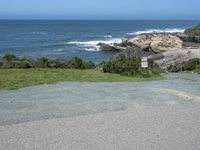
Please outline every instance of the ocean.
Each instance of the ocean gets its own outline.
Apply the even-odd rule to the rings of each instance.
[[[120,42],[121,39],[137,35],[141,33],[166,32],[183,32],[187,28],[196,25],[199,21],[138,21],[127,21],[118,20],[112,21],[101,20],[103,21],[77,20],[0,20],[0,56],[5,54],[10,53],[14,54],[18,56],[28,56],[36,58],[42,57],[57,58],[62,58],[67,59],[76,56],[83,58],[85,60],[91,60],[97,63],[107,59],[113,56],[115,54],[112,52],[104,52],[100,51],[97,45],[100,42],[108,43]]]

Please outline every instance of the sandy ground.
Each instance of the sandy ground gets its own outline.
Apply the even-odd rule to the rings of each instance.
[[[121,101],[120,106],[126,103],[129,105],[121,109],[116,109],[104,112],[92,112],[88,114],[71,116],[71,117],[38,120],[34,119],[29,122],[20,123],[4,124],[0,125],[0,150],[145,150],[200,150],[200,144],[200,83],[199,76],[187,74],[183,75],[176,75],[169,75],[169,79],[164,81],[157,81],[149,83],[143,83],[143,87],[134,86],[142,83],[135,83],[131,84],[125,83],[112,83],[107,86],[107,90],[114,90],[111,86],[116,88],[116,93],[120,94],[113,97],[107,95],[102,98],[101,95],[99,98],[110,101],[120,96]],[[39,90],[46,85],[22,89],[17,91],[4,91],[0,92],[1,103],[6,109],[1,108],[1,113],[13,115],[22,109],[16,109],[13,112],[5,111],[12,106],[3,102],[8,100],[16,101],[22,97],[27,90],[33,92]],[[122,97],[126,98],[127,94],[137,94],[133,100],[138,102],[132,102],[129,96],[126,101],[123,101]],[[69,84],[57,84],[49,88],[58,88],[59,86],[70,88]],[[96,101],[93,106],[92,104],[87,102],[88,109],[98,104],[104,103],[104,101]],[[138,93],[137,89],[144,92],[146,87],[151,92],[143,93],[145,94]],[[86,97],[82,96],[82,101],[89,97],[82,88],[82,94],[88,96]],[[129,88],[120,93],[119,88],[124,88],[124,86]],[[99,84],[102,93],[105,84]],[[108,106],[112,106],[119,101],[114,101]],[[146,100],[144,104],[139,101],[143,101],[142,97]],[[7,97],[8,93],[13,95],[11,97]],[[152,103],[150,102],[156,99],[156,103]],[[0,117],[0,121],[3,121],[4,117]],[[96,85],[92,83],[91,89]],[[49,102],[47,107],[51,107]],[[25,116],[25,112],[23,111],[23,117]],[[98,89],[95,94],[99,93]],[[26,116],[30,116],[29,112]],[[44,93],[42,95],[44,99]],[[84,101],[82,104],[84,107]]]

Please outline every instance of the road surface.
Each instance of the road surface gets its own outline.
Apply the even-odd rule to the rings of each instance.
[[[139,149],[158,150],[162,149],[171,150],[200,150],[200,75],[183,73],[181,74],[170,74],[166,75],[167,80],[133,83],[86,83],[70,82],[60,83],[53,85],[42,85],[25,88],[13,91],[0,91],[0,150],[26,150],[28,149],[35,150],[41,149],[44,150],[81,150],[85,149],[90,150],[128,150]]]

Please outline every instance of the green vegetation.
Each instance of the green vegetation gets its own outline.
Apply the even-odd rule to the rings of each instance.
[[[162,77],[158,75],[153,75],[150,77],[146,78],[142,76],[138,75],[137,75],[133,77],[126,76],[122,76],[118,74],[103,73],[99,71],[97,71],[93,69],[88,70],[78,69],[62,69],[42,68],[33,68],[31,69],[0,69],[0,89],[16,89],[33,85],[44,84],[50,84],[59,82],[64,81],[68,81],[89,82],[129,82],[142,81],[155,80],[162,79]]]
[[[196,69],[195,72],[199,74],[200,74],[200,69]]]
[[[186,70],[190,71],[200,69],[200,58],[195,58],[193,59],[192,59],[188,61],[183,65],[183,69]]]
[[[171,65],[166,69],[170,72],[178,72],[182,71],[182,67],[178,67],[175,63],[174,65]]]
[[[188,71],[193,71],[197,70],[197,73],[199,69],[200,71],[200,58],[193,58],[186,62],[182,62],[184,63],[178,65],[176,64],[172,65],[168,67],[168,71],[173,72]]]
[[[134,76],[139,75],[149,77],[153,75],[157,75],[161,73],[162,71],[158,65],[156,64],[151,60],[149,60],[149,67],[146,69],[141,68],[141,58],[137,57],[125,57],[124,55],[120,54],[114,58],[106,62],[104,62],[100,65],[102,65],[103,72],[114,73],[115,73],[128,76]]]
[[[29,57],[17,57],[14,55],[10,54],[6,54],[5,56],[0,59],[0,69],[18,68],[58,68],[83,69],[91,69],[95,68],[95,64],[93,62],[89,61],[84,61],[80,58],[79,57],[75,57],[69,60],[59,59],[54,60],[43,57],[36,60]]]
[[[200,24],[198,25],[193,28],[187,29],[185,30],[185,34],[192,36],[200,36]]]
[[[59,59],[54,60],[44,57],[37,59],[33,59],[29,57],[17,57],[11,54],[8,54],[0,58],[0,89],[17,89],[23,87],[40,84],[49,84],[64,81],[94,82],[124,82],[143,81],[163,78],[159,75],[162,70],[153,61],[149,60],[149,68],[145,70],[141,68],[141,62],[140,58],[134,57],[128,57],[128,58],[121,54],[118,55],[109,61],[105,61],[100,64],[96,66],[93,62],[89,61],[83,61],[80,57],[75,57],[69,60]]]

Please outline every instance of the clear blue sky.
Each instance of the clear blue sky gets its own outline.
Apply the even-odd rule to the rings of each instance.
[[[200,0],[0,0],[0,19],[187,19],[191,20],[195,19],[200,20]]]

